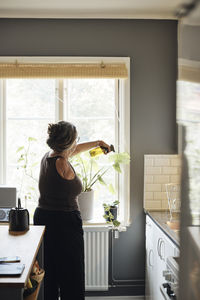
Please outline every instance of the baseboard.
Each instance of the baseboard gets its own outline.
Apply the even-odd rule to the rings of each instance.
[[[126,284],[123,282],[119,282],[121,283],[114,285],[116,286],[109,286],[109,287],[108,291],[86,291],[85,296],[88,297],[94,297],[94,299],[99,297],[108,297],[108,300],[111,300],[110,296],[111,298],[112,296],[115,300],[115,297],[121,297],[121,299],[119,300],[123,300],[122,297],[135,297],[134,300],[140,299],[141,295],[144,295],[145,293],[145,288],[144,281],[142,280],[136,280],[138,281],[134,281],[131,285],[129,282],[126,282]]]
[[[109,296],[107,297],[86,297],[86,300],[143,300],[145,299],[144,296],[113,296],[115,297],[111,296],[109,298]]]

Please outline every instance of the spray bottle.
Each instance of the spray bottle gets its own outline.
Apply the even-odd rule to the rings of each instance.
[[[89,152],[91,157],[95,157],[95,156],[108,153],[108,148],[103,146],[100,146],[96,147],[90,150]],[[114,146],[112,145],[110,145],[110,150],[114,152],[115,152]]]

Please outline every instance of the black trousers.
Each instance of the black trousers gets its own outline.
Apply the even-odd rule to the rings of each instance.
[[[68,212],[56,211],[51,211],[39,208],[36,208],[34,215],[34,225],[45,225],[46,227],[44,238],[44,267],[45,271],[44,284],[44,300],[57,300],[60,292],[61,300],[81,300],[85,299],[84,295],[85,289],[84,258],[84,245],[82,224],[82,220],[79,211]]]

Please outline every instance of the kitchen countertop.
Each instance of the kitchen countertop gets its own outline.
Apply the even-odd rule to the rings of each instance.
[[[21,264],[25,264],[25,268],[22,274],[18,277],[12,276],[0,277],[0,288],[4,287],[13,288],[24,288],[28,279],[34,262],[43,238],[44,233],[45,229],[45,226],[30,226],[29,230],[23,234],[19,235],[11,235],[9,232],[9,225],[2,225],[0,228],[1,245],[0,250],[0,257],[12,256],[16,256],[16,255],[21,257]]]
[[[167,224],[167,220],[168,222],[170,219],[170,215],[168,211],[154,211],[144,210],[147,215],[155,222],[166,235],[179,247],[180,245],[179,230],[174,230],[170,228]],[[179,221],[179,214],[177,214],[175,219],[173,220],[178,221]]]

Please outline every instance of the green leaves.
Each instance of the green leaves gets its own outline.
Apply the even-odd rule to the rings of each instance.
[[[113,220],[113,223],[114,227],[118,227],[120,224],[121,223],[117,220]]]
[[[114,162],[114,164],[129,164],[130,162],[130,155],[126,152],[122,152],[120,153],[116,153],[110,154],[109,159],[112,162]]]
[[[110,162],[114,162],[112,166],[115,170],[116,171],[119,173],[123,172],[121,170],[120,164],[129,164],[130,162],[130,156],[127,152],[123,152],[121,153],[115,153],[110,155],[109,158]]]
[[[109,184],[108,188],[110,193],[113,194],[115,194],[115,190],[112,184]]]
[[[23,150],[24,148],[24,146],[22,146],[18,148],[16,152],[17,153]]]
[[[36,162],[32,164],[31,167],[32,168],[38,165],[39,163],[40,162]]]
[[[98,177],[97,177],[100,183],[101,184],[105,186],[107,185],[103,179],[102,176],[98,175]]]
[[[83,191],[87,191],[91,190],[96,183],[106,186],[110,192],[110,193],[115,194],[115,190],[112,184],[106,182],[104,174],[105,175],[112,167],[116,172],[121,173],[121,164],[128,164],[130,161],[130,156],[127,152],[117,153],[110,153],[107,155],[92,157],[90,156],[88,151],[72,157],[70,160],[76,170],[76,172],[81,180],[83,185]]]
[[[37,141],[37,139],[32,137],[29,137],[28,140],[28,142],[35,141]]]
[[[113,203],[113,206],[115,206],[119,205],[120,202],[117,200],[116,199]]]
[[[116,199],[113,203],[109,204],[103,203],[104,210],[104,214],[103,216],[106,221],[106,223],[113,225],[114,227],[118,227],[120,224],[120,222],[115,218],[113,214],[112,213],[114,208],[116,210],[117,208],[116,207],[119,203],[118,199],[117,201]]]
[[[22,154],[17,161],[18,163],[25,160],[24,155],[25,154]]]
[[[121,173],[121,169],[119,163],[117,162],[113,164],[113,168],[119,173]]]

